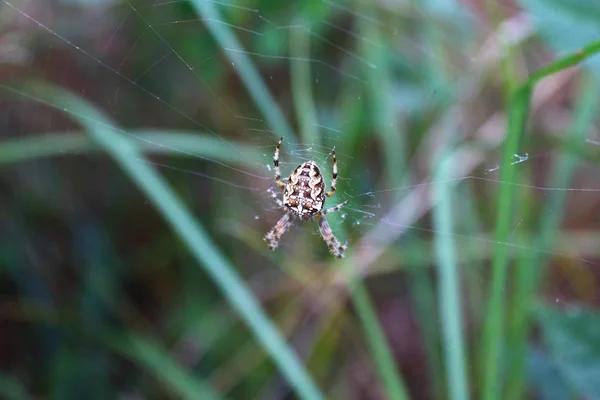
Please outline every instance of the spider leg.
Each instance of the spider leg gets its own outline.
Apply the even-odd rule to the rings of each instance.
[[[265,235],[264,239],[267,243],[270,250],[274,250],[278,247],[280,239],[283,235],[293,224],[294,219],[291,212],[286,212],[273,228],[272,230]]]
[[[338,173],[337,164],[337,160],[335,150],[335,148],[332,152],[333,166],[332,181],[330,190],[326,194],[327,197],[332,197],[334,194],[336,190],[337,178]]]
[[[322,237],[327,245],[329,250],[332,255],[338,258],[343,258],[345,249],[347,248],[347,241],[343,246],[336,237],[335,237],[331,228],[327,221],[326,217],[321,213],[317,215],[320,232]]]
[[[275,192],[272,186],[271,185],[268,189],[268,191],[272,198],[281,209],[285,209],[285,207],[282,200],[281,200]]]
[[[279,166],[279,157],[280,149],[283,138],[284,137],[281,137],[278,142],[276,147],[274,156],[273,160],[275,172],[275,184],[281,189],[285,188],[285,184],[281,181],[281,174]]]
[[[321,215],[325,215],[329,213],[334,212],[339,210],[348,203],[349,200],[347,200],[335,206],[329,208],[325,210],[321,211],[317,214],[317,216]]]

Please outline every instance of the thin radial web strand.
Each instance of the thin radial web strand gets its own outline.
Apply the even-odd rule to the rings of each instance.
[[[195,70],[195,67],[188,63],[183,56],[174,49],[174,48],[142,14],[138,9],[129,3],[130,12],[121,20],[116,29],[112,34],[108,42],[112,41],[117,31],[120,30],[125,20],[130,18],[131,12],[145,23],[146,27],[143,34],[137,39],[140,40],[142,36],[146,36],[149,31],[163,43],[169,49],[169,53],[165,54],[150,64],[147,69],[134,79],[130,79],[119,72],[124,61],[128,58],[131,51],[137,44],[137,41],[132,47],[119,67],[115,69],[105,63],[100,59],[83,49],[15,6],[10,1],[1,0],[6,4],[28,19],[32,21],[55,36],[68,45],[117,75],[163,104],[186,119],[191,121],[202,129],[211,133],[223,140],[223,137],[207,129],[199,122],[167,102],[163,99],[138,84],[139,79],[163,61],[168,55],[173,54],[185,67],[189,71],[193,73],[195,77],[229,112],[233,113],[233,110],[226,104],[222,98],[215,94],[211,87],[203,80]],[[259,13],[259,10],[255,9],[237,6],[220,2],[214,2],[227,7],[241,8],[253,13]],[[148,6],[149,8],[170,5],[178,2],[167,1],[165,2],[160,2]],[[360,56],[344,48],[340,49],[355,58]],[[261,15],[261,18],[269,23],[273,23]],[[328,43],[335,46],[340,47],[336,43]],[[329,42],[324,38],[317,39]],[[316,61],[309,58],[307,61]],[[232,49],[228,49],[232,51],[239,51]],[[237,114],[236,117],[242,117]],[[321,124],[320,127],[325,128]]]

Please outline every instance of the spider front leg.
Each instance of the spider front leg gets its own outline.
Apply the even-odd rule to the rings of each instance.
[[[270,250],[274,250],[278,247],[280,239],[283,235],[293,224],[293,216],[291,212],[286,212],[283,217],[279,220],[272,230],[268,232],[264,239],[267,243]]]
[[[348,203],[349,200],[347,200],[333,207],[331,207],[327,209],[320,212],[319,211],[319,215],[325,215],[329,213],[334,212],[339,210]]]
[[[324,213],[318,213],[317,216],[320,232],[322,237],[327,245],[329,250],[332,255],[338,258],[343,258],[345,249],[347,248],[347,241],[343,246],[339,240],[334,236],[333,232],[324,215]]]
[[[281,189],[285,188],[285,184],[281,181],[281,175],[279,165],[279,157],[280,149],[283,138],[284,137],[281,137],[278,142],[276,147],[274,156],[273,161],[275,172],[275,184]]]
[[[271,185],[268,189],[268,191],[272,198],[278,206],[280,208],[285,210],[285,207],[282,200],[281,200],[275,192],[272,186]]]
[[[337,177],[338,174],[337,163],[335,148],[332,152],[333,166],[332,181],[330,190],[326,194],[327,197],[332,197],[336,191]]]

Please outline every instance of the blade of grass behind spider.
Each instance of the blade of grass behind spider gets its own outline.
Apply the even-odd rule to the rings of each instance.
[[[457,255],[459,255],[458,263],[465,265],[463,270],[465,286],[464,292],[468,298],[468,305],[465,309],[469,316],[470,323],[480,323],[484,313],[485,297],[484,283],[486,282],[483,273],[488,266],[482,261],[489,258],[489,251],[486,244],[482,243],[481,239],[485,240],[487,233],[477,200],[478,200],[476,188],[469,184],[458,186],[456,190],[456,215],[460,215],[460,220],[456,220],[457,226],[456,230],[461,232],[462,237],[457,237]]]
[[[397,250],[397,257],[404,259],[408,269],[408,284],[412,306],[419,325],[419,329],[424,345],[427,361],[429,380],[432,386],[431,392],[434,399],[444,399],[445,387],[443,377],[443,364],[439,342],[440,325],[438,319],[432,316],[432,310],[436,310],[436,299],[433,282],[429,267],[432,263],[429,243],[417,233],[413,233],[402,248],[420,250],[408,252],[403,250]]]
[[[388,398],[402,400],[409,399],[407,389],[401,374],[392,355],[393,353],[390,347],[384,331],[377,317],[377,314],[364,283],[361,277],[355,277],[349,284],[348,291],[355,310],[358,315],[369,348]],[[340,240],[344,241],[344,237],[348,234],[341,223],[337,228]],[[346,258],[338,262],[339,268],[348,269],[350,266]]]
[[[573,66],[600,51],[600,41],[588,45],[574,54],[564,57],[532,74],[526,82],[513,92],[509,104],[509,119],[508,132],[504,147],[500,172],[500,186],[495,235],[494,239],[497,244],[495,248],[495,254],[492,265],[492,277],[486,322],[484,328],[482,351],[483,362],[481,374],[483,383],[481,399],[488,400],[499,398],[501,393],[503,374],[500,373],[500,358],[503,353],[503,347],[505,287],[508,263],[508,251],[506,243],[512,227],[511,222],[514,216],[514,201],[516,173],[517,169],[511,166],[514,154],[519,152],[519,145],[523,135],[528,115],[532,90],[534,85],[545,77],[569,67]]]
[[[223,19],[220,14],[216,6],[215,2],[203,0],[190,0],[190,2],[197,12],[204,20],[208,28],[222,49],[233,65],[255,103],[266,119],[272,130],[275,138],[284,137],[285,142],[292,143],[296,142],[291,128],[283,113],[273,98],[267,87],[235,35],[228,25],[222,23]]]
[[[355,277],[349,284],[349,295],[360,321],[369,348],[380,377],[382,383],[388,398],[402,400],[409,399],[407,389],[401,374],[392,355],[393,353],[390,347],[384,331],[377,317],[377,314],[364,283],[361,277]],[[336,227],[340,240],[344,241],[344,238],[349,236],[341,223]],[[339,267],[346,269],[351,268],[345,258],[340,262]],[[329,219],[340,217],[330,214]]]
[[[195,157],[209,161],[235,163],[248,168],[256,168],[263,163],[265,159],[261,152],[252,147],[223,140],[207,134],[179,131],[141,130],[127,132],[133,137],[130,143],[144,153],[157,154],[166,154],[185,157]],[[56,133],[48,133],[22,138],[5,140],[0,143],[0,164],[26,161],[30,159],[102,151],[102,147],[82,132],[58,132]]]
[[[358,315],[367,343],[376,366],[382,383],[388,398],[402,400],[409,398],[405,383],[393,357],[393,353],[390,347],[384,331],[378,319],[377,314],[364,283],[361,277],[356,277],[351,280],[348,286],[349,295],[355,310]],[[348,236],[344,227],[341,223],[337,228],[340,240],[344,241],[344,238]],[[343,259],[336,265],[343,269],[349,269],[350,265],[347,259]],[[330,217],[335,217],[331,213]]]
[[[443,345],[445,356],[445,364],[448,398],[456,400],[465,400],[469,398],[466,368],[465,348],[462,327],[461,296],[460,281],[456,257],[456,248],[454,232],[453,210],[453,201],[452,180],[456,177],[453,173],[456,155],[451,148],[440,153],[438,162],[434,169],[434,183],[434,201],[433,218],[435,230],[435,243],[436,265],[438,269],[438,290],[439,312],[441,323]],[[451,136],[447,135],[448,140],[451,140]],[[455,129],[450,129],[449,133]]]
[[[391,399],[409,399],[408,393],[397,367],[384,332],[379,322],[374,308],[368,293],[363,283],[358,277],[352,280],[350,289],[352,302],[357,312],[365,333],[366,339],[377,367],[388,398]]]
[[[504,44],[503,49],[507,56],[501,60],[501,71],[504,81],[504,92],[505,106],[508,111],[508,121],[500,165],[500,177],[494,235],[495,242],[491,273],[490,293],[487,303],[486,317],[483,321],[484,325],[481,330],[483,343],[480,354],[483,358],[480,373],[482,395],[483,400],[499,400],[502,396],[504,375],[502,370],[505,322],[506,284],[508,273],[510,253],[506,243],[513,228],[515,209],[517,167],[512,165],[514,155],[518,153],[524,134],[530,104],[532,88],[529,86],[521,87],[515,59],[516,46]],[[487,4],[489,16],[499,24],[497,18],[502,16],[502,10],[498,9],[493,3]]]
[[[253,294],[237,273],[234,267],[218,249],[209,236],[163,179],[148,163],[138,162],[143,157],[131,143],[123,137],[106,116],[83,100],[75,95],[46,83],[30,82],[16,89],[5,85],[0,86],[9,91],[53,107],[67,114],[87,129],[88,133],[102,145],[124,171],[155,206],[206,272],[214,281],[229,302],[245,321],[295,390],[301,399],[323,399],[322,395],[305,369],[296,354],[287,344],[276,327],[261,307]]]
[[[302,17],[298,17],[293,24],[300,26],[290,29],[290,48],[291,58],[290,65],[292,92],[297,120],[300,127],[300,134],[305,145],[313,144],[320,145],[320,138],[317,126],[317,118],[314,104],[312,91],[310,51],[310,36],[305,26],[306,20]]]
[[[380,142],[380,149],[384,156],[383,170],[385,172],[388,188],[395,188],[411,184],[404,180],[404,172],[406,168],[407,153],[405,139],[406,133],[401,131],[397,123],[397,117],[393,106],[394,102],[389,94],[392,86],[390,77],[389,48],[381,25],[373,23],[370,19],[360,17],[357,21],[361,37],[365,40],[359,40],[359,49],[364,59],[369,61],[370,65],[363,65],[363,70],[368,82],[368,90],[367,94],[370,107],[369,111],[375,126],[375,130]],[[374,17],[373,7],[360,1],[357,5],[362,16]],[[395,201],[399,201],[401,192],[394,191]]]
[[[437,99],[440,104],[444,106],[450,106],[453,98],[451,88],[452,84],[452,80],[445,64],[449,59],[446,54],[445,47],[450,47],[450,42],[442,36],[446,34],[440,26],[439,17],[435,12],[432,17],[425,17],[420,28],[420,33],[423,39],[423,47],[428,50],[425,52],[424,69],[424,79],[427,84],[428,88],[435,95],[432,95],[433,99]],[[413,4],[414,7],[419,8],[419,5]],[[453,49],[449,49],[450,54]]]
[[[382,169],[385,173],[388,187],[398,187],[402,186],[403,177],[401,172],[406,167],[405,144],[402,136],[397,130],[392,102],[389,96],[390,84],[389,68],[386,47],[380,44],[384,41],[384,35],[380,31],[381,27],[363,18],[356,19],[361,36],[365,39],[358,42],[359,50],[365,60],[372,64],[363,66],[363,71],[367,78],[369,90],[367,94],[369,101],[371,113],[384,155]],[[384,331],[378,319],[366,287],[360,278],[354,278],[350,287],[351,298],[365,332],[365,336],[387,394],[390,399],[408,399],[408,393],[403,379],[397,366]],[[362,3],[356,3],[362,16],[371,16],[373,8]]]
[[[505,288],[507,276],[509,250],[505,244],[513,227],[514,213],[515,182],[517,178],[517,168],[511,165],[514,153],[518,153],[519,146],[527,117],[531,93],[531,86],[524,86],[516,91],[510,104],[508,134],[504,148],[500,170],[500,187],[498,195],[496,226],[494,237],[495,242],[489,298],[487,308],[487,317],[484,324],[482,351],[483,361],[481,374],[483,381],[481,398],[487,400],[499,398],[501,394],[501,384],[500,361],[503,345]]]
[[[535,293],[548,257],[548,252],[554,245],[562,217],[565,204],[569,191],[556,190],[549,193],[542,213],[536,242],[532,246],[535,251],[525,252],[521,255],[515,274],[515,291],[508,335],[509,347],[511,351],[510,367],[507,378],[507,397],[516,399],[524,398],[526,389],[526,361],[528,349],[527,342],[530,325],[530,318],[534,307],[532,293]],[[589,127],[594,121],[596,117],[596,110],[599,100],[600,82],[596,76],[584,74],[581,79],[570,135],[572,143],[576,146],[582,146],[585,142]],[[569,152],[558,156],[552,171],[549,186],[561,188],[568,187],[579,160],[578,156]]]
[[[388,96],[390,85],[385,55],[385,48],[372,45],[360,48],[364,58],[372,62],[375,57],[380,64],[377,68],[365,67],[369,82],[372,90],[369,94],[372,114],[380,135],[385,154],[385,163],[382,167],[387,173],[390,187],[401,187],[402,177],[400,172],[404,164],[404,144],[399,134],[394,129],[394,113],[390,106],[391,102]],[[350,297],[360,320],[371,353],[387,395],[392,399],[409,399],[406,386],[394,359],[387,339],[364,283],[360,278],[354,278],[349,287]],[[375,24],[365,23],[365,19],[358,19],[361,35],[366,35],[366,39],[372,43],[379,43],[383,37],[378,31],[379,27],[375,27],[375,32],[371,29]],[[363,15],[369,15],[371,8],[360,3],[359,6]],[[382,51],[371,52],[372,49],[379,49]],[[362,46],[367,41],[360,41]],[[344,262],[342,268],[348,265]],[[386,75],[381,78],[377,75]]]
[[[464,341],[460,276],[458,268],[455,231],[455,223],[453,216],[456,212],[452,179],[457,178],[453,173],[457,155],[454,149],[455,144],[460,141],[461,133],[457,126],[459,122],[456,113],[449,113],[441,125],[443,131],[440,137],[441,143],[439,152],[434,159],[433,172],[434,177],[433,196],[434,252],[438,286],[437,292],[439,325],[443,351],[443,364],[445,372],[445,385],[438,382],[437,387],[446,386],[447,399],[469,400],[469,392],[466,349]],[[449,58],[445,56],[445,48],[449,43],[442,38],[443,32],[436,24],[437,18],[427,18],[423,25],[423,39],[428,49],[426,63],[427,80],[435,92],[440,105],[450,108],[455,100],[455,94],[452,90],[452,80],[443,63]],[[444,379],[439,375],[438,380]]]

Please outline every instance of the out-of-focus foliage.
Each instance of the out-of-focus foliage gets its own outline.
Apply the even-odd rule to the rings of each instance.
[[[553,49],[560,55],[564,55],[568,53],[573,53],[592,42],[597,41],[600,36],[600,3],[583,0],[519,0],[520,4],[528,11],[536,24],[542,36]],[[600,56],[596,56],[585,62],[595,73],[600,74]]]
[[[600,398],[597,306],[600,227],[597,210],[600,192],[597,118],[600,5],[586,0],[454,1],[178,1],[0,0],[0,398],[226,398],[441,399]],[[282,215],[266,190],[273,181],[273,147],[280,136],[285,137],[280,158],[284,178],[301,162],[314,159],[329,182],[332,147],[336,149],[340,172],[336,194],[326,206],[349,200],[342,212],[327,215],[335,235],[350,244],[345,260],[332,260],[315,224],[297,223],[272,253],[261,239]]]
[[[600,336],[600,315],[596,311],[574,308],[565,313],[551,308],[544,308],[538,312],[545,342],[549,347],[551,358],[551,362],[559,372],[562,379],[567,382],[574,392],[586,398],[595,399],[600,398],[600,367],[598,363],[600,356],[600,344],[597,340]]]

